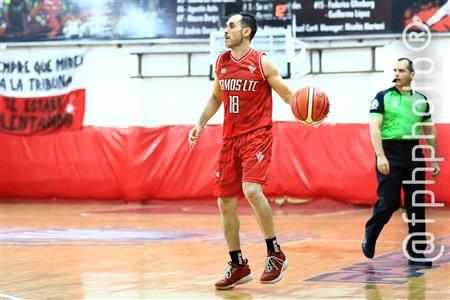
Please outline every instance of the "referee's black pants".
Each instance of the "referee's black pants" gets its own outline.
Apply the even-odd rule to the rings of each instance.
[[[418,192],[414,197],[415,206],[412,202],[414,191],[425,191],[425,171],[416,171],[413,177],[413,169],[420,167],[425,167],[424,161],[413,161],[412,157],[413,153],[413,147],[419,144],[417,140],[411,141],[389,140],[383,140],[383,148],[390,165],[390,173],[386,175],[381,174],[376,167],[376,172],[378,183],[377,193],[379,198],[374,207],[372,216],[366,224],[365,237],[368,242],[375,246],[376,241],[384,226],[390,219],[392,215],[401,205],[401,190],[403,187],[404,197],[404,202],[408,218],[411,220],[414,213],[414,220],[425,220],[425,207],[416,205],[424,203],[424,192]],[[423,241],[416,244],[414,248],[419,250],[423,250],[427,247],[425,243],[426,237],[423,233],[427,230],[424,222],[417,222],[413,225],[408,223],[409,233],[419,233],[414,237],[410,238],[407,245],[407,251],[411,256],[415,256],[412,246],[413,241]],[[423,158],[422,148],[415,151],[415,158]],[[415,181],[415,183],[404,183],[405,180]]]

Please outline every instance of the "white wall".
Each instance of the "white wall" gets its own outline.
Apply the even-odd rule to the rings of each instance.
[[[0,59],[4,61],[12,57],[21,57],[29,55],[36,57],[75,51],[86,52],[86,62],[88,71],[86,75],[87,103],[84,125],[125,127],[130,126],[156,126],[170,124],[192,124],[196,122],[211,92],[212,83],[208,78],[210,57],[207,52],[209,48],[207,42],[191,44],[125,45],[119,46],[111,45],[69,46],[15,46],[2,45]],[[450,71],[449,64],[450,38],[435,38],[427,51],[418,54],[407,50],[399,40],[387,39],[382,42],[386,45],[376,50],[376,68],[385,72],[338,73],[342,71],[357,71],[366,70],[372,64],[367,60],[371,57],[368,48],[323,49],[322,58],[322,71],[327,72],[339,72],[330,74],[310,74],[287,80],[288,85],[295,90],[304,86],[313,85],[324,89],[331,100],[331,112],[326,122],[361,123],[367,122],[369,104],[377,91],[391,86],[393,64],[398,57],[407,56],[414,58],[424,54],[435,62],[435,68],[431,74],[417,76],[421,85],[431,86],[434,90],[422,90],[436,105],[435,122],[450,122],[448,80]],[[274,101],[274,120],[294,120],[288,107],[275,94]],[[142,74],[147,75],[163,75],[178,74],[178,77],[130,78],[137,74],[137,56],[132,52],[156,52],[144,57]],[[309,70],[309,55],[304,55],[297,58],[302,60],[304,70]],[[191,73],[194,77],[186,77],[188,70],[188,56],[185,52],[193,52],[191,59]],[[223,111],[220,111],[209,123],[221,123]],[[310,42],[313,48],[315,42]]]

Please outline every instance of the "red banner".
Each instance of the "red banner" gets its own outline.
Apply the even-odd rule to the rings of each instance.
[[[0,131],[8,133],[19,134],[25,134],[48,133],[65,129],[82,129],[85,107],[85,89],[78,89],[62,95],[39,97],[11,97],[0,95]]]

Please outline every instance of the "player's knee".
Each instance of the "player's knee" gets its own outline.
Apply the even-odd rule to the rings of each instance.
[[[218,201],[218,206],[220,211],[222,215],[230,215],[236,212],[236,204],[234,200],[233,199],[229,199],[219,198]]]
[[[245,196],[247,200],[252,202],[255,201],[259,201],[257,200],[261,198],[262,191],[260,185],[254,184],[245,184],[243,190]]]

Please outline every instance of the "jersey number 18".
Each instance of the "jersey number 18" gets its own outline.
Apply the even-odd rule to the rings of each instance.
[[[229,112],[233,114],[235,114],[239,113],[239,97],[237,96],[229,96]]]

